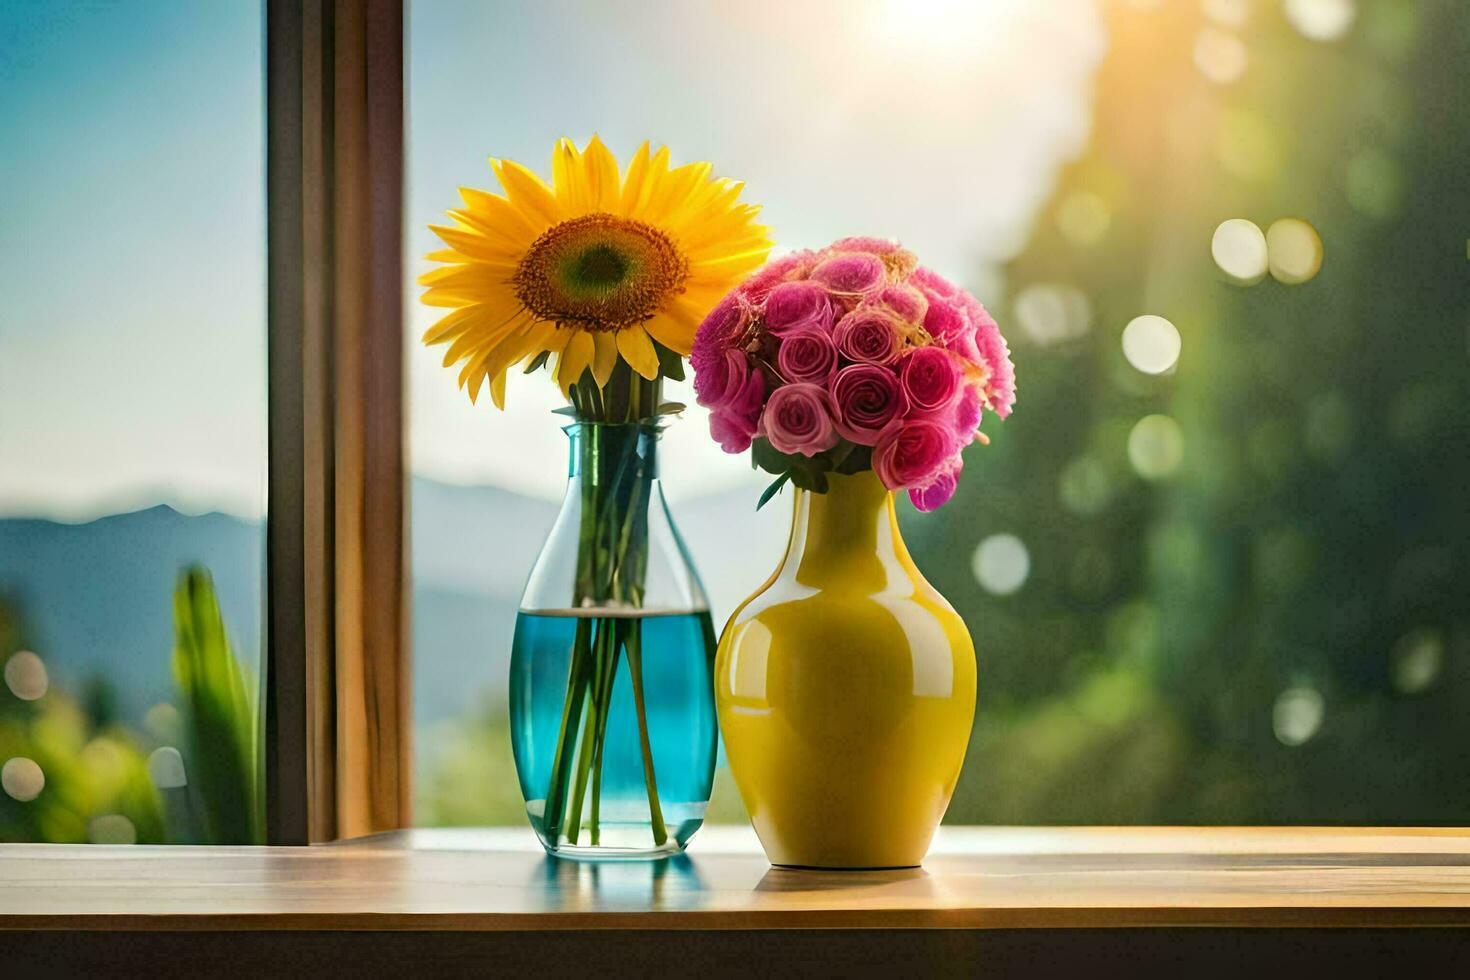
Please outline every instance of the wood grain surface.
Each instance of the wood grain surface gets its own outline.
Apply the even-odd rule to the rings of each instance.
[[[489,932],[628,930],[948,929],[979,930],[1132,928],[1154,926],[1340,928],[1470,925],[1470,833],[1458,829],[1176,828],[944,828],[923,869],[879,872],[816,872],[771,868],[745,828],[705,828],[688,855],[660,862],[587,864],[546,859],[526,829],[406,831],[313,847],[283,848],[0,845],[0,929],[89,931],[386,930]]]

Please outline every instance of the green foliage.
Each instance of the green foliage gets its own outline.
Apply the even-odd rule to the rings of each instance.
[[[145,745],[136,735],[114,722],[92,714],[53,682],[42,696],[30,702],[16,697],[6,685],[0,683],[0,765],[12,759],[35,764],[44,782],[32,799],[19,799],[7,792],[0,792],[0,842],[30,842],[85,843],[91,840],[118,842],[133,839],[140,843],[161,843],[166,839],[162,806],[149,777]],[[15,607],[0,597],[0,666],[7,662],[25,643],[21,619]]]
[[[209,573],[195,566],[182,573],[174,594],[175,644],[173,668],[186,726],[184,760],[189,780],[202,806],[202,830],[209,843],[259,843],[262,838],[255,681],[231,649]]]
[[[828,485],[826,473],[833,466],[834,460],[824,455],[809,457],[798,454],[785,454],[775,449],[764,436],[753,439],[751,451],[752,466],[778,476],[784,476],[797,487],[814,492],[826,492]]]

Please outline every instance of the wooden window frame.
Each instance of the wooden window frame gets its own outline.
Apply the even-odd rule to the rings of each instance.
[[[267,0],[265,12],[268,248],[269,428],[265,761],[267,842],[303,844],[396,829],[409,825],[410,678],[407,623],[403,425],[402,244],[404,108],[403,0]]]

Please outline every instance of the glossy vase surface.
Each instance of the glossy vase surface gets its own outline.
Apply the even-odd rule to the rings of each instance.
[[[973,645],[963,620],[917,570],[900,535],[892,496],[871,472],[831,477],[827,494],[797,491],[787,552],[772,577],[736,610],[721,637],[715,667],[716,702],[730,766],[770,862],[784,866],[857,869],[918,866],[954,792],[969,740],[975,705],[976,666]]]
[[[510,715],[513,752],[529,821],[549,854],[579,858],[657,858],[679,853],[702,823],[712,787],[718,735],[712,689],[714,637],[706,596],[665,503],[658,473],[658,425],[581,423],[566,428],[571,441],[571,474],[564,504],[531,574],[517,616],[511,659]]]

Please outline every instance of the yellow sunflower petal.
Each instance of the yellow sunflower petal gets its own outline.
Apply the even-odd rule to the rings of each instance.
[[[618,351],[635,372],[646,379],[652,380],[658,375],[658,359],[651,340],[643,328],[636,324],[616,332]]]
[[[616,338],[605,330],[592,334],[595,348],[592,364],[594,379],[600,388],[608,383],[618,359],[618,348]]]
[[[617,162],[614,156],[595,133],[588,143],[583,155],[588,193],[588,208],[592,211],[604,212],[614,210],[620,197],[620,180]]]
[[[532,325],[520,342],[514,357],[503,364],[496,364],[490,374],[490,390],[492,401],[498,409],[503,410],[506,384],[506,373],[510,366],[541,351],[552,334],[557,331],[553,324],[537,323]]]
[[[448,246],[469,258],[496,263],[516,264],[524,252],[524,249],[475,232],[449,226],[429,225],[430,229]]]
[[[532,220],[503,197],[471,188],[460,187],[460,194],[466,205],[464,209],[453,209],[449,213],[457,219],[465,222],[488,234],[496,235],[510,242],[529,244],[545,228]]]
[[[554,193],[564,215],[568,217],[580,215],[589,212],[586,176],[580,152],[570,139],[564,137],[558,141],[553,153],[552,168]]]
[[[629,216],[636,207],[643,191],[647,178],[650,156],[650,145],[646,140],[638,149],[630,163],[623,181],[616,212],[624,217]]]
[[[509,202],[534,222],[539,222],[543,228],[556,223],[565,217],[553,193],[533,172],[515,161],[492,159],[491,164],[507,193]]]
[[[688,356],[691,352],[694,333],[694,328],[683,325],[667,314],[660,314],[647,321],[644,326],[649,334],[662,345],[683,356]]]
[[[558,358],[555,374],[555,378],[564,395],[568,395],[570,389],[581,377],[591,363],[595,348],[594,341],[586,331],[574,330],[568,339],[565,347]]]
[[[509,282],[516,268],[513,264],[503,263],[475,262],[470,264],[445,266],[425,272],[418,277],[418,284],[426,286],[435,286],[448,289],[476,289],[481,287]]]

